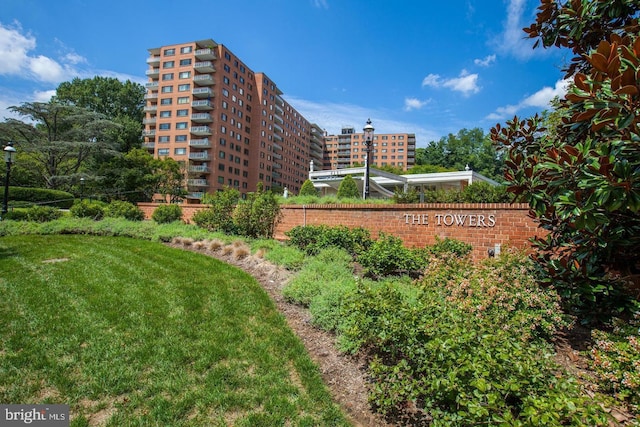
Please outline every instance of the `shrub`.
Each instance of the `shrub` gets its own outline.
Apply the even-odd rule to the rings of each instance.
[[[17,202],[27,202],[35,204],[46,204],[53,207],[57,207],[63,209],[68,209],[74,204],[74,196],[70,193],[58,190],[39,188],[17,187],[9,186],[9,197],[11,201],[16,201],[15,204],[23,204]]]
[[[625,405],[628,405],[635,415],[640,416],[640,312],[637,312],[630,321],[616,318],[612,320],[612,327],[610,332],[596,329],[592,331],[593,346],[590,351],[589,356],[590,366],[597,376],[601,390],[610,393]]]
[[[32,206],[26,210],[26,217],[28,221],[41,222],[46,222],[54,220],[59,218],[62,216],[62,212],[58,208],[43,206]]]
[[[430,254],[437,255],[448,253],[454,254],[458,257],[463,257],[468,255],[472,251],[473,247],[472,245],[455,239],[446,238],[442,239],[437,236],[435,237],[436,243],[427,247],[426,249]]]
[[[177,204],[162,204],[157,207],[152,214],[152,218],[155,222],[159,224],[163,224],[177,221],[181,220],[182,216],[182,208]]]
[[[346,175],[341,182],[338,189],[337,194],[337,199],[360,199],[361,195],[353,178],[351,175]]]
[[[559,297],[552,288],[540,289],[535,282],[531,263],[521,254],[506,255],[475,266],[469,261],[449,254],[430,260],[428,272],[415,286],[415,293],[410,293],[398,287],[361,283],[344,303],[345,320],[340,324],[340,345],[353,353],[362,347],[368,349],[372,357],[370,367],[372,384],[370,400],[382,413],[396,415],[414,408],[409,415],[424,423],[429,420],[438,425],[606,425],[608,420],[601,407],[589,397],[581,395],[580,386],[553,362],[551,346],[543,339],[565,324],[560,317]]]
[[[83,200],[78,202],[78,201],[70,208],[70,212],[72,216],[79,218],[90,218],[94,220],[100,220],[104,217],[104,213],[106,205],[105,203],[97,201],[91,201]]]
[[[412,188],[407,192],[405,192],[401,189],[397,189],[394,191],[393,198],[394,203],[402,204],[406,204],[417,203],[420,201],[420,196],[416,188]]]
[[[299,196],[318,196],[318,192],[316,188],[314,186],[311,180],[307,179],[308,180],[305,180],[302,186],[298,195]]]
[[[195,224],[210,231],[218,231],[229,234],[233,234],[237,232],[237,228],[234,222],[233,217],[234,209],[240,198],[240,194],[238,190],[228,187],[221,191],[217,192],[211,195],[207,195],[203,198],[203,202],[211,206],[208,209],[202,210],[193,215],[192,219]]]
[[[386,234],[381,232],[379,237],[369,248],[358,255],[357,260],[366,270],[368,274],[374,277],[381,277],[390,275],[406,274],[417,276],[426,266],[426,254],[424,250],[418,249],[412,249],[404,247],[402,240],[398,237]]]
[[[304,251],[309,255],[316,255],[323,249],[330,247],[336,247],[344,249],[353,256],[355,256],[367,250],[371,245],[373,241],[368,230],[362,227],[350,228],[343,226],[330,227],[325,225],[320,225],[316,226],[297,226],[284,233],[289,239],[289,244],[293,245]]]
[[[137,206],[130,202],[118,200],[112,200],[106,207],[104,211],[105,217],[119,217],[124,218],[128,220],[135,221],[142,221],[145,216],[143,211]]]
[[[270,192],[263,192],[260,186],[257,192],[249,194],[246,200],[239,201],[233,212],[233,220],[239,234],[247,237],[256,238],[271,238],[274,232],[275,226],[280,219],[280,207],[274,194]]]

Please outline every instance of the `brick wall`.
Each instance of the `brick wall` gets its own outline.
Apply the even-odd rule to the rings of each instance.
[[[394,205],[366,205],[282,205],[282,220],[277,226],[274,237],[280,240],[286,240],[285,231],[299,225],[344,225],[351,228],[361,226],[370,230],[373,237],[377,239],[379,232],[396,235],[401,238],[407,247],[422,247],[435,243],[436,236],[443,238],[450,237],[473,245],[473,259],[486,258],[490,249],[495,251],[497,246],[501,248],[507,246],[521,248],[529,248],[529,238],[544,233],[528,215],[529,209],[528,204],[416,204]],[[205,207],[201,205],[182,205],[185,222],[189,222],[194,212]],[[139,206],[145,213],[149,219],[157,204],[140,203]]]

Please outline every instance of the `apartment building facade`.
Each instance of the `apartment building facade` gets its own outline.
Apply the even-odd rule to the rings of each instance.
[[[381,134],[375,133],[371,147],[370,166],[378,167],[385,166],[393,166],[405,171],[414,166],[415,162],[416,136],[411,133],[403,133]],[[343,127],[340,135],[325,135],[325,149],[323,165],[323,169],[342,169],[365,164],[367,154],[364,133],[357,133],[353,127]]]
[[[146,74],[148,78],[144,122],[144,146],[156,157],[172,157],[182,165],[186,173],[187,201],[196,202],[206,193],[212,193],[228,186],[237,189],[243,194],[254,191],[260,181],[266,190],[287,188],[295,194],[307,178],[310,159],[322,157],[323,139],[318,137],[318,127],[314,126],[282,98],[282,92],[265,73],[254,72],[225,46],[208,39],[148,49]]]

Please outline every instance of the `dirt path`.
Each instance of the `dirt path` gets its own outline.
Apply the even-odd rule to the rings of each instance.
[[[312,360],[319,366],[324,382],[329,388],[335,401],[339,404],[354,426],[389,427],[394,426],[372,411],[368,402],[365,370],[363,361],[339,352],[335,345],[335,336],[313,326],[307,309],[288,302],[282,297],[282,290],[292,274],[285,269],[274,265],[257,256],[238,256],[239,250],[229,251],[221,250],[211,251],[207,245],[184,244],[184,242],[174,241],[170,246],[194,251],[205,254],[242,269],[255,278],[262,286],[274,302],[277,308],[285,317],[289,326],[303,342]]]

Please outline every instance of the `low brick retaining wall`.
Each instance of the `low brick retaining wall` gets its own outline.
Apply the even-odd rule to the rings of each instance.
[[[277,225],[274,237],[279,240],[287,240],[285,232],[296,226],[305,225],[326,225],[330,226],[343,225],[351,228],[358,227],[367,228],[375,239],[382,232],[400,237],[407,247],[422,247],[435,243],[436,237],[456,239],[471,244],[473,248],[472,256],[475,260],[489,257],[489,251],[499,251],[506,246],[521,248],[529,248],[529,238],[543,234],[543,230],[538,229],[537,224],[528,214],[530,207],[526,204],[406,204],[384,205],[357,204],[353,205],[285,205],[281,207],[282,221]],[[207,206],[200,205],[182,205],[184,221],[189,222],[194,212]],[[146,217],[150,218],[157,204],[147,203],[140,203],[139,207],[145,212]]]

